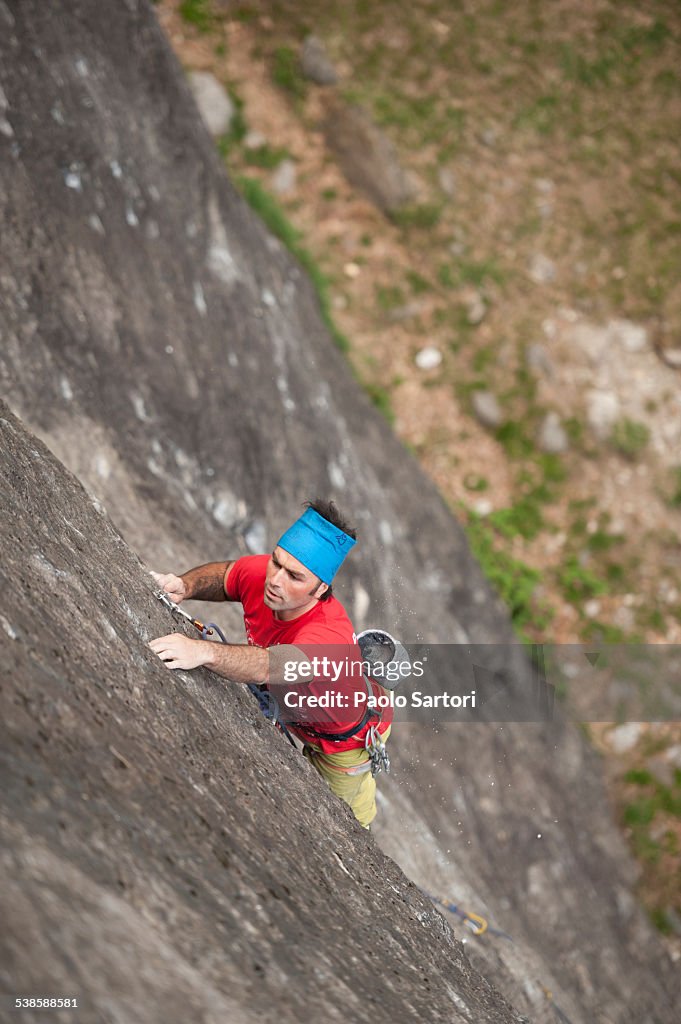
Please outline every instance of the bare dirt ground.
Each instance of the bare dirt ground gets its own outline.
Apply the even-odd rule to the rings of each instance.
[[[679,11],[660,1],[644,11],[630,4],[561,2],[548,9],[532,4],[503,14],[499,5],[417,3],[409,5],[179,2],[161,0],[156,11],[184,67],[210,71],[240,100],[245,131],[262,135],[262,144],[249,149],[249,136],[224,141],[229,173],[256,179],[271,193],[280,161],[293,160],[296,180],[276,199],[329,284],[331,315],[348,340],[352,367],[464,523],[473,524],[473,548],[487,537],[502,566],[511,558],[538,575],[517,625],[535,642],[574,643],[586,640],[681,643],[681,372],[673,365],[681,329],[679,185],[681,82],[677,71],[681,34]],[[642,865],[644,898],[665,931],[659,908],[678,907],[681,872],[679,774],[662,782],[649,763],[680,744],[678,725],[648,725],[627,750],[610,742],[613,726],[592,726],[593,740],[606,756],[614,805]],[[418,187],[417,200],[401,219],[391,221],[346,180],[324,141],[321,126],[331,99],[360,102],[384,128]],[[333,89],[315,87],[300,76],[296,55],[309,31],[321,36],[341,80]],[[536,438],[548,412],[556,413],[566,434],[566,451],[548,454]],[[501,413],[497,426],[484,426],[472,411],[474,392],[494,393]],[[414,359],[426,345],[440,353],[439,365],[423,370]],[[666,810],[655,803],[659,785],[676,794]]]

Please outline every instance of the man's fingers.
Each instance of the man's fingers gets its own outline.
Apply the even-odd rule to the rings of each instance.
[[[149,643],[149,647],[157,653],[160,653],[163,649],[167,649],[168,643],[172,638],[172,634],[153,639]]]
[[[149,647],[158,655],[160,659],[166,663],[176,660],[177,656],[174,642],[173,644],[174,634],[158,638],[149,642]],[[169,667],[173,667],[171,664]]]
[[[151,571],[150,574],[159,588],[165,592],[174,602],[179,604],[185,598],[186,589],[184,583],[181,578],[174,574],[170,573],[161,574]]]
[[[186,638],[183,634],[175,633],[163,637],[157,638],[149,642],[149,646],[169,668],[177,668],[185,670],[190,670],[204,664],[203,657],[205,642]]]
[[[176,578],[173,574],[167,574],[157,573],[151,570],[150,574],[158,585],[163,589],[167,586],[169,582]]]

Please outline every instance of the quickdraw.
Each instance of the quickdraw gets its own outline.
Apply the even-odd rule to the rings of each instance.
[[[487,920],[481,916],[470,911],[466,911],[458,905],[450,901],[435,896],[423,890],[421,890],[429,899],[451,913],[461,918],[464,922],[472,931],[477,936],[483,935],[488,930],[489,926]],[[505,937],[510,939],[510,935]]]
[[[489,926],[487,920],[481,916],[470,911],[465,910],[455,903],[445,899],[437,897],[425,890],[421,889],[424,895],[434,903],[439,905],[444,909],[460,917],[476,936],[480,936],[486,933],[514,942],[513,938],[507,933],[499,929]]]
[[[216,624],[211,623],[207,627],[199,620],[191,616],[178,605],[172,601],[168,595],[162,591],[157,591],[155,595],[159,601],[167,607],[172,612],[177,614],[189,622],[201,633],[203,637],[212,636]]]
[[[376,726],[370,726],[365,737],[365,749],[369,755],[372,777],[374,777],[382,771],[389,773],[391,768],[390,761],[385,745]]]

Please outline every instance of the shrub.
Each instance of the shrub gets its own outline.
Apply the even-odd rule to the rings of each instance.
[[[627,459],[634,460],[646,448],[650,438],[650,431],[646,425],[625,417],[615,423],[611,437],[611,442],[616,450]]]

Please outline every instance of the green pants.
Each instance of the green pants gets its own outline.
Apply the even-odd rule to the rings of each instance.
[[[303,749],[303,754],[312,764],[320,775],[324,778],[332,792],[349,805],[358,822],[367,829],[376,815],[376,781],[367,767],[369,763],[369,757],[363,746],[333,754],[323,753],[320,748],[308,743]],[[387,741],[391,731],[389,727],[381,736],[383,743]],[[359,772],[352,771],[360,768]]]

